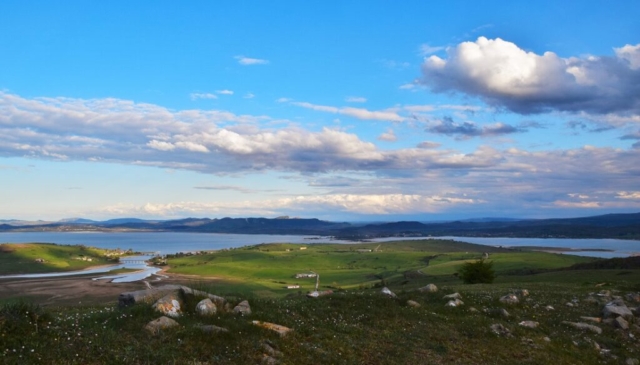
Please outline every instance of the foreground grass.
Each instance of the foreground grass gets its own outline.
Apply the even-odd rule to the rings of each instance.
[[[104,256],[109,251],[101,249],[79,245],[60,245],[45,243],[30,243],[26,244],[0,244],[0,275],[16,274],[44,273],[80,270],[95,266],[114,263]],[[44,259],[43,263],[36,262],[36,259]]]
[[[562,324],[562,320],[579,321],[580,316],[598,316],[602,306],[581,301],[588,293],[594,291],[594,286],[542,281],[525,286],[531,293],[528,300],[519,305],[506,307],[496,299],[517,287],[512,282],[487,285],[454,285],[443,287],[440,292],[432,294],[397,290],[399,299],[384,298],[377,289],[343,291],[317,299],[295,296],[283,299],[249,298],[254,313],[247,318],[226,313],[205,319],[188,314],[178,319],[180,327],[152,337],[143,330],[144,325],[159,316],[148,306],[140,305],[123,309],[112,306],[43,309],[36,306],[20,302],[8,303],[0,307],[0,364],[52,364],[245,364],[260,363],[265,355],[261,345],[266,340],[283,353],[279,360],[284,364],[532,364],[618,364],[627,358],[640,357],[638,341],[624,332],[602,325],[604,332],[599,335],[578,331]],[[252,325],[250,320],[263,320],[287,326],[295,330],[284,338]],[[462,293],[465,306],[461,308],[445,308],[442,296],[455,291]],[[199,324],[212,324],[229,329],[229,333],[205,334],[195,327]],[[498,322],[511,330],[513,337],[500,337],[491,332],[490,326]],[[481,312],[483,307],[490,309],[504,307],[512,314],[506,319]],[[535,329],[522,328],[518,323],[524,320],[538,321],[541,325]],[[405,305],[408,298],[422,304],[419,309]],[[594,347],[594,342],[611,352],[604,356]],[[578,299],[577,307],[566,307],[565,302]],[[616,291],[619,285],[608,283],[603,288]],[[555,306],[555,311],[544,310],[545,305]],[[619,271],[612,271],[610,277],[620,277]],[[468,309],[472,306],[481,310],[475,313]],[[214,293],[220,287],[209,287]],[[245,298],[229,298],[235,302]]]

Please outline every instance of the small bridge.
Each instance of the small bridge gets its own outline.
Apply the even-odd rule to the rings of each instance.
[[[156,251],[154,252],[148,251],[150,252],[136,252],[137,256],[122,257],[118,258],[120,263],[136,264],[144,264],[152,257],[159,257],[161,256],[160,251]],[[146,259],[139,257],[142,256],[148,256],[148,258]]]
[[[146,262],[146,260],[137,258],[133,259],[134,258],[128,258],[124,257],[126,258],[120,258],[119,261],[120,263],[135,264],[145,264]]]

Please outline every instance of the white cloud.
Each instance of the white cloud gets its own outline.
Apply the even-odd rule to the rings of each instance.
[[[404,90],[411,90],[416,88],[417,86],[416,84],[412,83],[407,83],[400,86],[399,89]]]
[[[217,99],[218,97],[217,95],[209,93],[192,93],[191,92],[190,97],[192,100],[205,99]]]
[[[640,55],[640,45],[634,46],[628,45],[616,50],[616,57],[600,56],[562,58],[550,51],[540,55],[523,50],[513,43],[499,39],[489,39],[481,37],[475,42],[464,42],[447,50],[447,58],[443,59],[437,56],[429,56],[422,65],[423,77],[420,82],[437,92],[458,91],[483,98],[488,104],[504,107],[519,113],[534,113],[552,110],[601,114],[613,113],[623,115],[630,113],[636,115],[640,113],[640,71],[636,68]]]
[[[326,106],[308,103],[309,102],[292,102],[292,104],[298,106],[309,109],[323,112],[346,115],[352,117],[363,120],[376,120],[398,122],[402,122],[405,118],[401,116],[394,111],[386,110],[388,111],[370,111],[364,108],[342,107],[341,108],[330,106]]]
[[[154,149],[160,150],[163,151],[170,151],[175,149],[177,147],[173,144],[168,142],[153,140],[149,141],[146,145]]]
[[[221,90],[217,90],[216,92],[217,94],[226,95],[232,95],[235,93],[231,90],[225,89]]]
[[[251,99],[255,97],[256,96],[252,93],[247,93],[242,97],[246,99]]]
[[[388,129],[388,130],[380,135],[377,139],[381,141],[392,142],[396,141],[397,139],[397,137],[392,129]]]
[[[267,60],[263,59],[253,58],[242,56],[236,56],[234,57],[238,62],[239,64],[244,65],[262,65],[267,64],[270,62]]]
[[[430,45],[426,43],[421,45],[420,44],[419,51],[422,56],[425,56],[433,54],[445,49],[445,47],[441,46],[430,46]]]
[[[350,96],[352,97],[348,97],[344,100],[347,102],[356,103],[363,103],[367,102],[367,99],[363,97],[358,97]]]

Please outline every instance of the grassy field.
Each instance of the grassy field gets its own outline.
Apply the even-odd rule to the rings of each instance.
[[[44,243],[31,243],[27,244],[0,244],[0,275],[16,274],[42,273],[81,270],[89,267],[113,263],[104,256],[107,251],[97,248],[82,246],[59,245]],[[36,262],[36,259],[44,259],[43,263]]]
[[[556,269],[594,260],[589,258],[540,252],[526,252],[445,240],[394,241],[393,242],[348,245],[340,244],[320,244],[306,245],[284,244],[266,244],[200,255],[169,258],[170,273],[218,277],[227,281],[225,290],[244,293],[250,292],[267,297],[278,297],[292,293],[284,286],[291,285],[300,285],[300,291],[307,292],[315,287],[315,278],[295,279],[295,274],[312,271],[320,274],[321,288],[352,289],[367,287],[380,283],[381,279],[390,285],[397,285],[406,290],[418,287],[426,282],[444,283],[460,281],[454,275],[463,263],[481,258],[484,251],[488,253],[498,275],[518,270]]]
[[[265,342],[280,352],[273,357],[281,364],[624,364],[629,359],[640,358],[640,318],[630,319],[630,330],[620,330],[607,323],[593,323],[603,329],[601,334],[576,330],[562,321],[581,322],[583,316],[600,317],[606,299],[593,294],[605,290],[615,297],[640,292],[640,269],[566,270],[572,264],[594,262],[593,258],[493,248],[450,241],[428,240],[378,244],[324,245],[267,244],[200,255],[168,258],[172,272],[223,278],[219,280],[184,279],[187,286],[226,297],[232,305],[248,298],[253,313],[248,316],[221,313],[211,317],[200,317],[189,311],[177,320],[180,326],[152,337],[142,329],[146,323],[159,317],[148,304],[124,308],[108,305],[46,308],[20,301],[0,303],[0,364],[258,364],[265,363]],[[487,251],[499,276],[493,284],[466,285],[454,274],[462,263],[480,258]],[[310,270],[320,273],[321,288],[334,287],[334,294],[316,299],[307,298],[304,293],[315,286],[315,279],[294,279],[294,274]],[[284,337],[252,325],[252,320],[266,321],[289,327],[294,330]],[[516,305],[502,304],[499,297],[526,288],[531,294]],[[443,296],[455,292],[461,293],[464,306],[447,308]],[[229,333],[204,333],[197,326],[205,324],[227,328]],[[436,293],[423,293],[414,289],[435,282],[440,290]],[[398,298],[390,298],[379,293],[383,283],[395,292]],[[509,335],[496,334],[490,327],[499,324],[509,331]],[[527,328],[519,325],[523,321],[538,321],[539,327]],[[284,290],[285,284],[301,284],[300,290]],[[497,309],[507,309],[509,316],[499,315]],[[408,305],[407,300],[418,302],[419,308]]]

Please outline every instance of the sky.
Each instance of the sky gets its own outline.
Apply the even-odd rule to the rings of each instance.
[[[106,1],[2,1],[0,5],[0,220],[135,217],[152,219],[290,216],[338,221],[441,220],[492,217],[536,218],[569,217],[640,212],[640,1],[447,1],[252,1]]]

